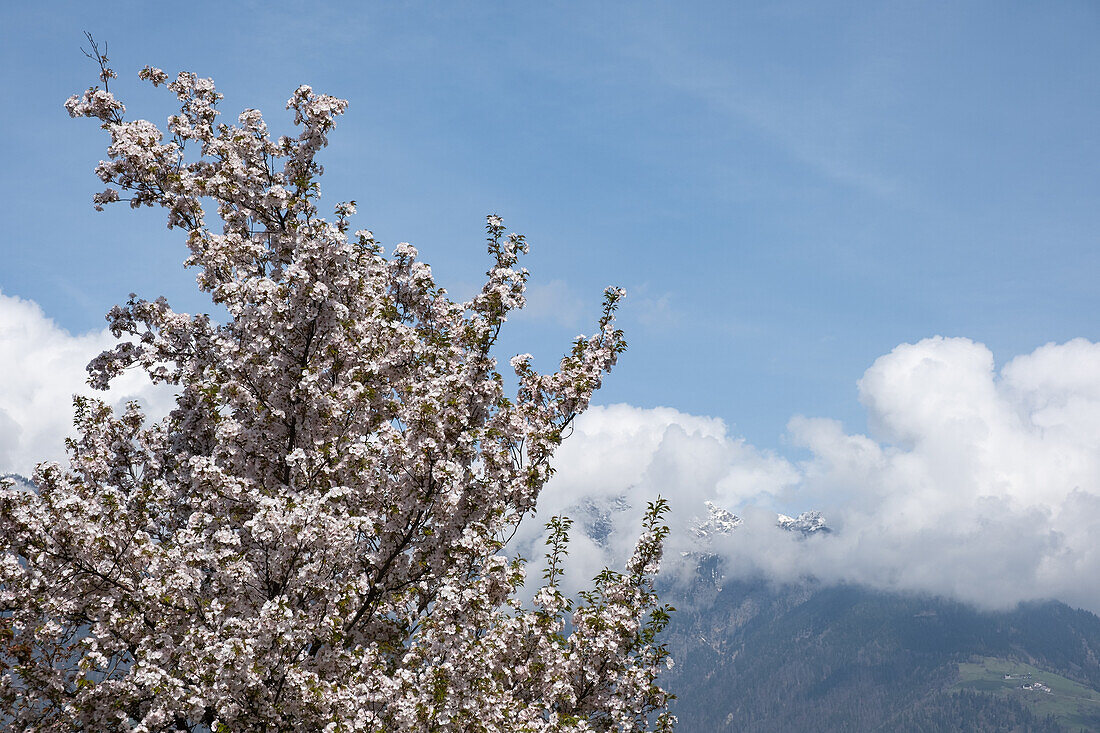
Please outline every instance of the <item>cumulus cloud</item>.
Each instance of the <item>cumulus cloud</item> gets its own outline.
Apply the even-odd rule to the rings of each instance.
[[[72,399],[74,394],[91,394],[119,406],[130,400],[138,400],[153,414],[165,414],[172,404],[172,393],[164,387],[154,387],[141,373],[128,373],[119,378],[109,393],[95,392],[86,385],[86,365],[93,357],[117,342],[107,329],[73,336],[48,318],[35,302],[0,293],[0,452],[0,474],[11,472],[29,475],[40,460],[64,460],[64,438],[71,434],[73,414]]]
[[[935,338],[900,346],[875,361],[858,384],[868,415],[869,435],[849,434],[836,420],[796,416],[788,425],[788,440],[807,451],[808,458],[797,462],[747,443],[718,418],[689,415],[670,408],[645,409],[624,405],[594,407],[581,417],[555,459],[557,473],[541,498],[538,517],[521,527],[517,545],[527,557],[539,557],[543,521],[562,512],[576,520],[569,578],[579,587],[606,565],[620,565],[632,549],[645,505],[659,494],[671,499],[669,559],[704,550],[722,555],[728,574],[764,574],[781,582],[811,575],[825,581],[862,583],[881,588],[939,593],[988,607],[1003,607],[1026,599],[1055,598],[1100,612],[1100,401],[1100,344],[1081,339],[1042,347],[997,368],[987,347],[964,338]],[[30,473],[39,460],[64,460],[64,437],[71,433],[73,393],[91,393],[85,382],[85,364],[115,341],[105,330],[72,336],[47,317],[35,303],[0,293],[0,472]],[[155,416],[167,412],[173,396],[135,373],[125,375],[104,398],[117,406],[136,398]],[[834,533],[805,537],[775,527],[776,512],[793,513],[808,509],[823,510]],[[708,514],[706,501],[739,514],[745,521],[731,534],[702,541],[691,528]]]
[[[689,530],[697,515],[706,513],[704,502],[711,501],[723,506],[738,506],[782,493],[798,481],[798,470],[779,456],[757,449],[743,440],[731,437],[725,423],[718,418],[692,416],[670,408],[643,409],[627,405],[593,406],[576,423],[574,432],[563,444],[555,457],[556,474],[540,498],[537,518],[523,525],[517,539],[527,557],[538,557],[542,523],[555,514],[566,514],[577,523],[567,562],[567,587],[581,587],[605,566],[621,565],[633,548],[647,503],[660,495],[671,500],[670,526],[676,528],[668,548],[672,555],[695,549],[696,539]],[[598,545],[585,536],[594,534],[601,537]]]
[[[745,523],[729,536],[712,540],[710,549],[724,556],[729,574],[764,574],[781,581],[812,575],[826,581],[862,583],[881,588],[939,593],[987,607],[1004,607],[1026,599],[1055,598],[1100,612],[1100,446],[1100,345],[1083,339],[1047,345],[996,368],[990,350],[968,339],[939,337],[900,346],[876,361],[859,381],[860,397],[867,410],[870,435],[849,434],[833,419],[794,417],[788,426],[789,438],[811,456],[798,463],[752,447],[716,419],[688,415],[669,409],[648,410],[621,405],[595,409],[583,416],[557,458],[558,473],[544,494],[542,512],[572,511],[582,518],[609,506],[617,526],[577,569],[620,563],[628,551],[644,502],[659,493],[673,500],[671,558],[700,548],[690,523],[705,514],[706,499],[743,516]],[[775,527],[775,512],[820,508],[835,532],[806,538]]]

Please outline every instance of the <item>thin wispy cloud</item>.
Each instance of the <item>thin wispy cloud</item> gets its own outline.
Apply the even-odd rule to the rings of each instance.
[[[801,82],[802,94],[791,95],[791,77],[771,80],[763,73],[753,80],[745,69],[714,68],[704,56],[693,57],[690,45],[671,37],[667,29],[647,28],[647,43],[638,47],[636,63],[644,66],[657,84],[702,102],[706,107],[728,118],[729,124],[750,130],[752,134],[827,179],[890,202],[911,201],[914,194],[900,177],[873,163],[865,151],[893,124],[887,119],[877,119],[867,102],[889,91],[889,80],[868,73],[865,69],[854,68],[820,87],[822,80],[815,77]]]
[[[587,321],[590,314],[590,299],[586,299],[565,281],[560,279],[554,279],[545,283],[537,282],[529,283],[526,293],[526,305],[524,309],[515,313],[513,317],[517,321],[533,320],[553,323],[564,328],[578,328]]]
[[[623,307],[624,318],[634,318],[644,329],[661,331],[673,328],[684,320],[684,315],[675,307],[675,294],[669,291],[657,292],[647,284],[643,284],[628,289],[628,298]]]

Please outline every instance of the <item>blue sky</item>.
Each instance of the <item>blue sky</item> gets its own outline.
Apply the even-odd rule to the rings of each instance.
[[[212,76],[225,96],[223,114],[259,107],[276,130],[290,126],[284,102],[300,82],[351,101],[325,155],[325,199],[359,201],[358,226],[372,229],[383,242],[411,241],[455,292],[470,288],[484,271],[483,216],[493,211],[532,242],[533,312],[515,324],[503,348],[534,353],[544,369],[594,319],[604,285],[621,284],[631,292],[622,317],[631,347],[598,400],[720,417],[754,445],[792,453],[784,429],[793,414],[839,418],[850,432],[867,429],[855,383],[874,361],[900,344],[936,335],[963,336],[988,345],[999,364],[1048,342],[1100,338],[1100,253],[1100,7],[1093,3],[414,3],[193,3],[166,11],[160,3],[6,3],[0,13],[0,57],[7,71],[7,99],[0,143],[5,232],[0,241],[0,292],[30,299],[72,334],[102,328],[104,311],[130,293],[165,295],[180,310],[202,310],[178,232],[167,232],[158,211],[91,210],[95,164],[104,153],[105,135],[87,120],[69,120],[61,103],[90,84],[95,69],[80,53],[85,29],[107,43],[130,115],[164,122],[172,99],[135,81],[143,64]]]

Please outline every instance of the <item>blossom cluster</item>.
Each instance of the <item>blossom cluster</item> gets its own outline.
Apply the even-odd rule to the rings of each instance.
[[[70,115],[97,118],[110,136],[107,159],[95,170],[108,189],[94,197],[97,208],[119,200],[166,210],[168,227],[184,229],[200,287],[228,317],[222,323],[134,296],[107,316],[119,344],[89,364],[90,383],[104,390],[123,370],[138,369],[177,390],[176,408],[163,420],[151,423],[136,404],[117,415],[102,401],[79,398],[68,466],[41,464],[30,489],[0,488],[0,716],[11,729],[50,731],[310,730],[337,731],[637,731],[670,729],[669,696],[656,682],[668,655],[656,637],[669,618],[651,586],[662,552],[664,502],[652,504],[636,554],[624,573],[604,572],[578,600],[557,590],[568,521],[552,521],[548,572],[531,608],[517,600],[526,574],[522,559],[508,557],[507,543],[551,476],[554,450],[626,346],[613,318],[623,291],[609,288],[595,335],[578,338],[554,374],[537,373],[526,355],[511,360],[520,386],[510,399],[492,353],[507,314],[523,306],[528,272],[518,264],[528,245],[493,215],[486,222],[491,266],[482,290],[465,303],[450,299],[412,246],[401,243],[387,253],[366,229],[347,234],[355,203],[339,204],[332,223],[318,215],[320,166],[315,159],[348,103],[301,85],[287,103],[301,134],[272,140],[260,112],[246,109],[233,125],[219,122],[218,93],[210,80],[146,67],[139,77],[174,92],[181,105],[163,130],[146,120],[125,121],[124,108],[104,84],[66,102]],[[210,228],[206,208],[214,205],[221,227]]]

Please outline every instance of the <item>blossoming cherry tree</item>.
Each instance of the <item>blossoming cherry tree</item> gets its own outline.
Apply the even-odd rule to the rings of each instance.
[[[608,288],[595,336],[578,338],[554,374],[537,373],[528,354],[512,358],[519,392],[507,398],[492,350],[508,313],[523,306],[527,271],[517,265],[528,245],[492,215],[487,221],[489,268],[483,288],[467,302],[451,300],[412,246],[401,243],[387,253],[368,230],[349,231],[355,203],[339,204],[331,221],[318,215],[320,166],[315,159],[348,103],[301,85],[287,103],[300,134],[272,139],[259,111],[245,110],[234,125],[218,122],[218,95],[211,80],[145,67],[140,78],[174,92],[180,105],[163,130],[149,121],[124,119],[124,105],[108,90],[115,74],[94,45],[101,83],[65,104],[71,116],[96,118],[110,137],[108,156],[95,171],[108,187],[94,198],[98,208],[121,200],[166,210],[168,227],[184,231],[199,286],[226,315],[222,323],[134,296],[107,316],[119,344],[89,364],[91,385],[104,389],[124,370],[136,368],[177,390],[175,410],[154,423],[133,403],[118,415],[99,399],[78,398],[68,465],[40,464],[31,488],[9,485],[0,492],[0,718],[10,729],[45,731],[634,731],[670,729],[669,696],[656,682],[668,655],[656,637],[669,618],[652,589],[665,535],[662,499],[651,505],[635,552],[623,573],[605,571],[575,600],[559,589],[569,522],[551,520],[546,571],[532,604],[518,601],[526,565],[505,546],[552,474],[551,456],[626,345],[613,317],[623,291]]]

